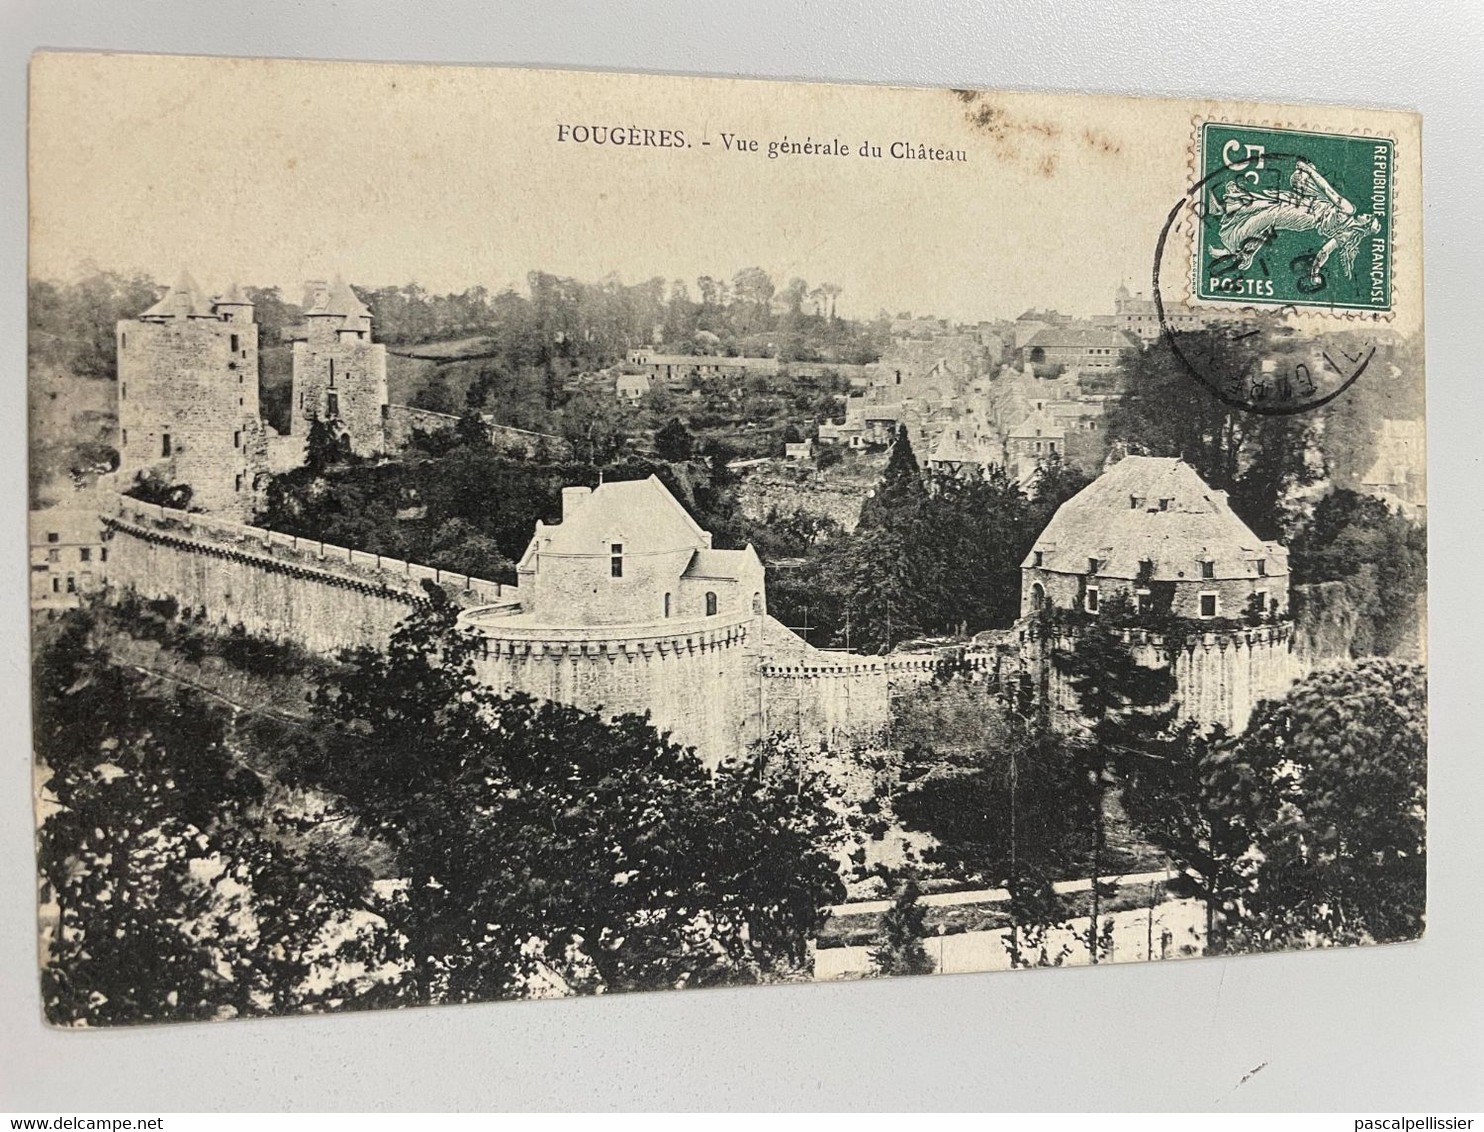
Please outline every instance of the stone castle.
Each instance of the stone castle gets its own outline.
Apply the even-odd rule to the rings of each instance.
[[[127,486],[143,473],[166,483],[190,485],[192,505],[208,512],[249,519],[260,506],[268,475],[302,464],[309,430],[316,419],[326,424],[345,451],[370,458],[385,453],[389,411],[385,346],[372,341],[371,313],[345,282],[307,284],[303,324],[293,341],[292,406],[288,435],[280,435],[260,417],[258,382],[259,327],[254,320],[254,305],[235,284],[219,297],[207,299],[186,273],[159,302],[135,318],[117,324],[120,483]]]
[[[152,598],[171,598],[194,616],[323,652],[385,642],[395,624],[436,585],[462,607],[461,622],[482,640],[476,669],[489,685],[613,714],[647,711],[657,726],[715,763],[775,731],[828,745],[878,737],[890,721],[892,700],[940,673],[945,657],[932,653],[871,657],[814,648],[769,614],[765,570],[752,548],[721,550],[657,478],[563,489],[559,518],[537,523],[511,586],[245,525],[271,470],[298,466],[310,424],[324,420],[345,450],[372,458],[387,452],[389,431],[384,348],[371,340],[371,316],[348,286],[311,284],[301,339],[293,345],[293,424],[281,437],[258,418],[253,308],[236,288],[208,302],[186,277],[144,315],[119,323],[121,465],[113,483],[100,486],[100,572],[109,584]],[[1160,633],[1132,627],[1129,642],[1149,664],[1164,656],[1176,671],[1178,708],[1184,717],[1240,729],[1259,698],[1279,693],[1297,674],[1287,613],[1287,552],[1255,537],[1189,466],[1175,460],[1126,457],[1061,507],[1023,564],[1022,617],[1015,629],[955,651],[953,660],[973,678],[998,681],[1028,676],[1050,703],[1071,707],[1049,661],[1049,648],[1074,636],[1075,628],[1045,629],[1044,608],[1076,609],[1091,619],[1112,602],[1162,616]],[[192,487],[191,511],[160,507],[115,493],[142,470]]]

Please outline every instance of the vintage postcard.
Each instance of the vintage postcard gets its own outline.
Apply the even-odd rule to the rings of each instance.
[[[1415,940],[1425,924],[1426,510],[1419,118],[1382,110],[462,67],[42,53],[31,68],[29,389],[39,963],[45,1015],[58,1026],[88,1026],[696,987],[1127,962]]]

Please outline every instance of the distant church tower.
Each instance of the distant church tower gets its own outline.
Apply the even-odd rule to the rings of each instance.
[[[371,314],[348,285],[337,279],[332,286],[315,281],[306,285],[304,337],[293,345],[291,437],[306,437],[315,418],[329,423],[344,449],[359,456],[378,456],[386,450],[385,419],[388,400],[385,346],[371,341]]]
[[[152,473],[166,483],[191,486],[191,507],[242,519],[252,518],[265,473],[265,442],[259,415],[258,378],[258,334],[253,305],[235,285],[219,299],[207,300],[185,273],[161,300],[134,319],[117,323],[119,480],[125,491],[140,473]]]

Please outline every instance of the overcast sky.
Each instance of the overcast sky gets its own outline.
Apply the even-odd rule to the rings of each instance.
[[[296,301],[304,279],[336,275],[363,286],[417,282],[435,292],[523,285],[533,268],[595,281],[614,272],[629,283],[658,275],[687,281],[761,265],[782,286],[792,275],[841,285],[840,313],[868,317],[881,308],[969,320],[1016,315],[1030,305],[1086,314],[1108,311],[1120,281],[1147,292],[1155,243],[1165,216],[1190,181],[1194,115],[1217,110],[1197,104],[1029,94],[984,96],[974,107],[994,106],[992,128],[971,125],[965,103],[949,91],[502,69],[98,55],[38,56],[32,67],[32,274],[72,278],[87,264],[169,280],[184,266],[210,291],[231,282],[280,286]],[[562,124],[684,131],[685,147],[586,145],[557,139]],[[844,142],[852,156],[766,156],[767,141]],[[893,160],[893,141],[965,152],[966,162]],[[723,133],[757,139],[763,153],[727,152]],[[1342,124],[1343,113],[1306,108],[1310,116]],[[856,155],[867,140],[883,149],[880,159]]]

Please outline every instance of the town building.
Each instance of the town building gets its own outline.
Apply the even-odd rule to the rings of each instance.
[[[1120,285],[1115,297],[1114,313],[1110,322],[1111,326],[1146,343],[1157,340],[1163,334],[1159,309],[1154,300],[1140,292],[1131,293],[1125,285]],[[1175,332],[1187,332],[1203,328],[1207,323],[1207,316],[1204,311],[1177,299],[1162,297],[1165,325]]]
[[[1140,350],[1138,341],[1120,329],[1090,325],[1066,325],[1045,328],[1036,332],[1024,345],[1025,361],[1035,367],[1058,367],[1081,370],[1111,369]]]
[[[517,566],[522,612],[525,623],[596,626],[691,620],[741,613],[761,615],[765,610],[762,564],[750,546],[742,550],[712,550],[710,533],[703,530],[655,476],[642,480],[605,483],[594,489],[579,486],[562,488],[562,517],[556,523],[537,522],[532,540]]]
[[[631,404],[639,401],[651,391],[653,379],[647,371],[636,373],[621,373],[616,376],[614,393],[620,400]]]
[[[661,353],[649,347],[635,347],[628,350],[627,359],[629,366],[637,368],[654,382],[663,383],[670,391],[679,392],[690,390],[698,379],[710,377],[725,377],[738,378],[751,375],[772,378],[780,373],[780,365],[775,357],[730,357],[718,355],[674,354]]]
[[[260,420],[258,390],[258,334],[253,305],[235,285],[219,298],[207,298],[187,273],[156,303],[135,318],[118,321],[116,332],[118,379],[118,480],[128,486],[144,475],[169,485],[190,485],[192,506],[242,517],[250,516],[258,504],[267,466],[267,434]]]
[[[108,550],[102,539],[102,524],[96,508],[56,506],[31,512],[29,518],[30,568],[30,596],[32,609],[62,609],[79,605],[84,595],[100,587],[107,562]]]
[[[816,441],[812,439],[807,439],[797,442],[786,442],[784,448],[784,458],[790,461],[803,462],[813,461],[816,454]]]

